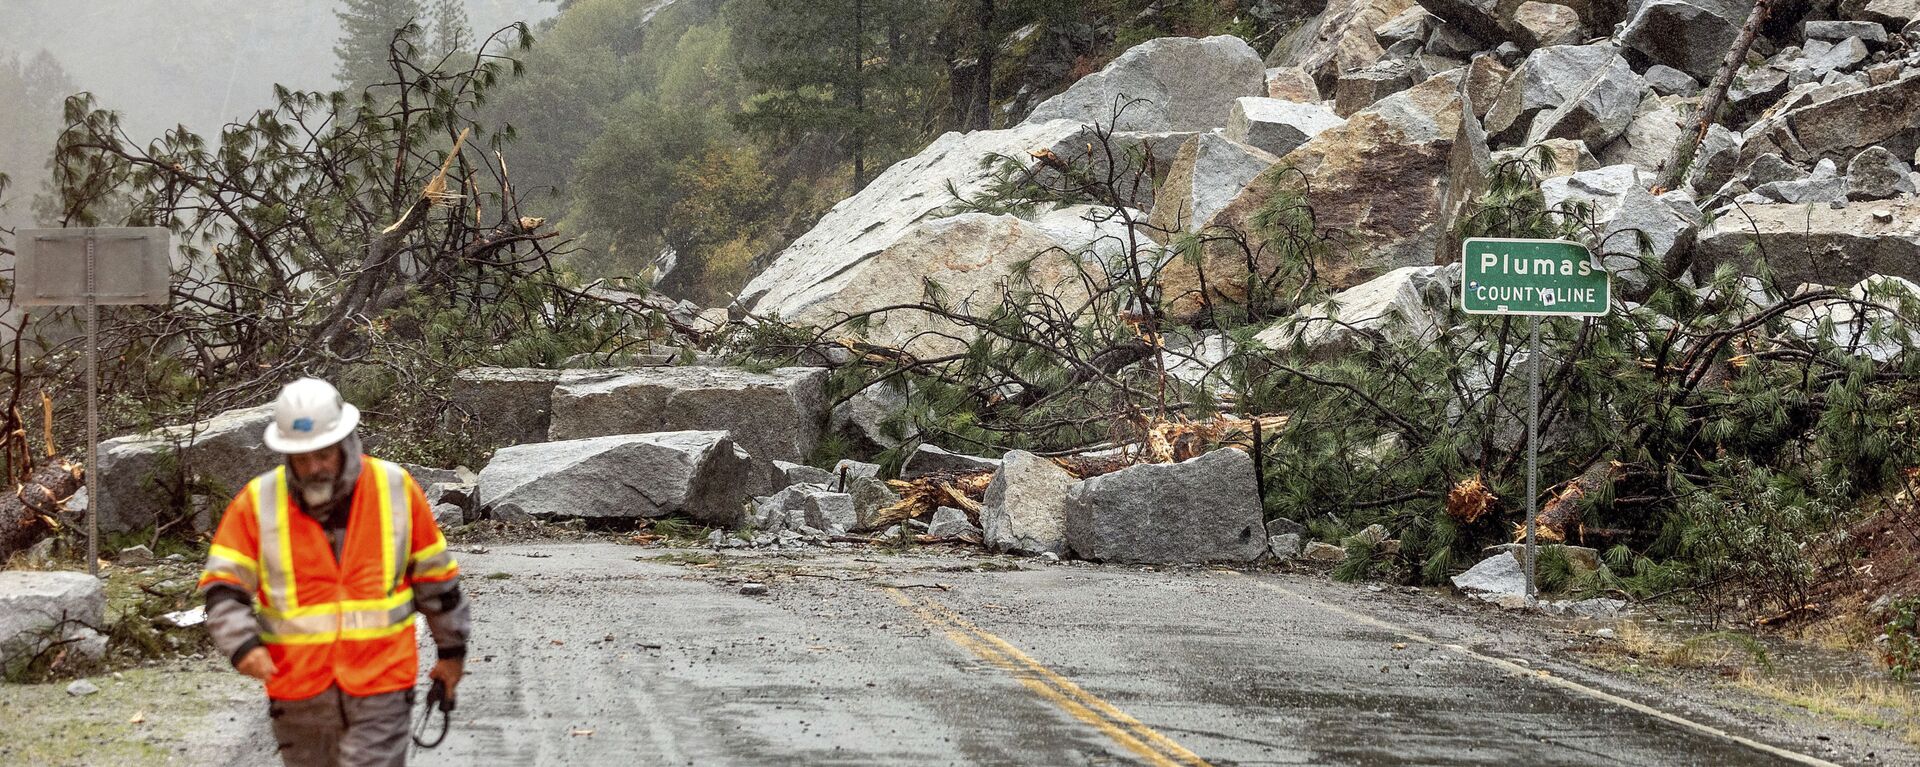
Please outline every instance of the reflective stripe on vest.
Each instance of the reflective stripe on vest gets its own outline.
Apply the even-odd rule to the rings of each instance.
[[[385,594],[380,598],[343,600],[307,605],[299,603],[293,568],[294,557],[291,540],[291,506],[285,466],[256,480],[252,489],[260,527],[261,555],[259,565],[264,574],[265,603],[258,607],[263,642],[274,644],[324,644],[344,639],[363,640],[383,638],[411,629],[414,611],[412,590],[405,586],[404,571],[399,565],[408,559],[411,510],[403,471],[371,458],[363,462],[363,478],[375,482],[381,538],[387,545],[381,547]]]
[[[211,545],[202,578],[210,577],[227,579],[236,583],[250,594],[259,590],[259,564],[253,559],[231,548],[218,544]]]
[[[365,459],[363,471],[372,471],[382,491],[379,496],[379,509],[383,539],[390,542],[390,546],[383,550],[383,572],[389,596],[393,595],[404,583],[405,566],[409,559],[410,547],[410,503],[406,492],[404,471],[376,459]]]

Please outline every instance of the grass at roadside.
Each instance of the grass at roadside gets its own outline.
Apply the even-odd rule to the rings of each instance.
[[[1736,684],[1739,688],[1819,716],[1877,729],[1901,732],[1907,744],[1920,746],[1920,699],[1910,687],[1883,680],[1871,679],[1856,679],[1844,684],[1825,683],[1815,680],[1804,680],[1750,671],[1741,675]]]
[[[1579,657],[1589,665],[1675,686],[1693,686],[1706,677],[1716,687],[1741,691],[1759,699],[1768,713],[1808,716],[1843,725],[1861,727],[1892,733],[1911,745],[1920,747],[1920,687],[1893,681],[1878,670],[1862,669],[1858,644],[1835,636],[1802,636],[1797,648],[1780,641],[1764,642],[1745,633],[1733,631],[1689,632],[1628,621],[1618,623],[1613,640],[1587,648]],[[1792,658],[1778,658],[1778,652],[1791,650]]]
[[[132,766],[136,765],[193,763],[214,741],[208,730],[231,725],[238,733],[244,722],[226,723],[225,711],[243,712],[248,702],[262,699],[258,684],[211,660],[186,663],[174,668],[140,668],[88,679],[100,689],[96,694],[76,697],[67,693],[68,681],[29,685],[0,685],[0,764]]]

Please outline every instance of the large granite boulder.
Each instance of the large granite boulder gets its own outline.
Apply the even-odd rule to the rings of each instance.
[[[1443,266],[1404,267],[1329,297],[1326,301],[1308,307],[1260,332],[1254,338],[1267,348],[1277,350],[1299,350],[1307,359],[1327,360],[1357,350],[1365,338],[1378,337],[1395,343],[1432,339],[1445,329],[1446,307],[1460,276],[1457,265]]]
[[[1642,100],[1647,87],[1614,45],[1565,45],[1542,48],[1531,53],[1508,82],[1486,117],[1485,126],[1489,136],[1498,144],[1530,143],[1549,138],[1578,138],[1597,150],[1625,132]]]
[[[1694,137],[1692,129],[1697,100],[1679,97],[1658,97],[1645,100],[1622,137],[1608,145],[1598,155],[1604,165],[1634,165],[1648,180],[1661,178],[1674,158],[1680,141]],[[1697,149],[1687,179],[1696,188],[1708,191],[1716,190],[1733,177],[1739,162],[1741,136],[1716,123],[1709,126],[1709,134]]]
[[[1796,204],[1844,204],[1849,197],[1850,178],[1842,174],[1837,164],[1832,159],[1822,159],[1811,172],[1791,180],[1776,181],[1755,186],[1751,194],[1743,197],[1742,202],[1776,202]]]
[[[1879,200],[1902,194],[1916,194],[1916,188],[1912,178],[1913,167],[1902,160],[1884,147],[1874,146],[1860,153],[1847,163],[1847,183],[1849,198],[1855,200]]]
[[[453,406],[450,416],[453,428],[465,430],[485,445],[494,447],[547,441],[551,419],[551,393],[563,377],[571,375],[568,371],[533,368],[490,368],[465,369],[456,373],[448,394]]]
[[[1041,122],[1029,121],[1010,129],[944,134],[915,156],[892,165],[855,194],[835,205],[810,231],[798,237],[740,291],[739,307],[791,319],[822,305],[829,312],[840,303],[835,300],[858,276],[872,277],[871,261],[884,260],[888,254],[907,255],[900,246],[903,239],[925,240],[940,233],[928,230],[936,214],[954,203],[956,194],[964,198],[981,195],[996,179],[990,160],[1000,155],[1031,166],[1030,153],[1077,141],[1087,133],[1085,124],[1070,120]],[[859,302],[844,303],[857,310]],[[898,260],[888,266],[899,270]]]
[[[97,631],[105,628],[106,595],[104,581],[85,573],[69,572],[4,571],[0,573],[0,682],[54,642],[71,642],[71,646],[86,643],[99,636]]]
[[[1355,115],[1342,125],[1322,132],[1258,178],[1209,222],[1210,227],[1243,233],[1264,259],[1277,259],[1278,246],[1269,249],[1252,221],[1277,196],[1305,195],[1318,228],[1346,233],[1334,245],[1336,252],[1319,264],[1319,276],[1330,288],[1347,288],[1399,267],[1434,264],[1452,250],[1443,241],[1460,207],[1483,187],[1490,156],[1470,107],[1484,95],[1474,89],[1473,70],[1499,65],[1484,58],[1470,67],[1443,73]],[[1245,253],[1237,247],[1215,242],[1202,255],[1208,295],[1201,297],[1200,270],[1183,258],[1169,262],[1162,271],[1162,284],[1176,317],[1198,317],[1208,304],[1242,304],[1247,293]],[[1260,263],[1260,270],[1275,268],[1274,263]]]
[[[1690,207],[1684,211],[1647,191],[1653,179],[1643,177],[1634,165],[1616,165],[1544,181],[1540,188],[1547,207],[1572,210],[1577,203],[1591,210],[1592,222],[1600,243],[1595,253],[1617,281],[1632,289],[1646,285],[1649,277],[1641,267],[1641,260],[1650,257],[1658,264],[1688,251],[1704,218]],[[1650,250],[1643,253],[1639,245],[1643,235]]]
[[[1154,233],[1199,230],[1203,224],[1235,198],[1253,179],[1280,160],[1273,154],[1218,134],[1205,133],[1194,136],[1176,155],[1166,183],[1158,195],[1149,222]],[[1317,106],[1288,104],[1292,106],[1325,111]]]
[[[1235,98],[1266,94],[1266,68],[1258,54],[1237,36],[1224,35],[1204,38],[1165,37],[1147,41],[1129,49],[1100,71],[1080,79],[1063,92],[1042,102],[1027,118],[1028,124],[1063,119],[1108,126],[1124,131],[1204,131],[1223,125]],[[1136,99],[1145,100],[1127,107],[1117,119],[1113,118],[1116,104]]]
[[[921,444],[905,461],[901,473],[901,479],[909,481],[936,473],[968,473],[997,471],[1002,466],[1002,460],[957,453],[932,445]]]
[[[1884,363],[1920,347],[1920,330],[1916,330],[1910,320],[1899,315],[1903,307],[1920,301],[1920,285],[1899,277],[1871,275],[1844,291],[1850,300],[1833,300],[1821,301],[1789,309],[1782,318],[1787,332],[1809,341],[1823,340],[1845,353]]]
[[[1205,389],[1220,398],[1228,397],[1235,387],[1236,367],[1225,363],[1238,352],[1238,345],[1227,335],[1215,332],[1204,332],[1196,338],[1184,338],[1174,335],[1164,338],[1164,358],[1166,376],[1196,389]],[[1148,368],[1148,362],[1144,361],[1127,369],[1132,370]]]
[[[1267,97],[1303,104],[1317,104],[1322,100],[1317,85],[1310,74],[1300,67],[1276,67],[1267,69]]]
[[[272,419],[272,405],[224,412],[204,421],[106,440],[98,446],[100,467],[98,472],[99,502],[91,506],[98,510],[100,531],[115,533],[150,528],[180,511],[217,513],[250,479],[279,465],[285,459],[263,446],[263,434]],[[173,508],[177,488],[172,484],[183,479],[198,492],[217,498],[208,508],[183,510]],[[211,529],[217,518],[195,520],[199,529]]]
[[[1420,0],[1422,4],[1447,23],[1486,42],[1486,48],[1501,40],[1510,40],[1527,49],[1578,42],[1590,30],[1605,30],[1617,22],[1624,9],[1617,0],[1542,2],[1531,0]]]
[[[1908,200],[1856,204],[1837,209],[1827,205],[1763,204],[1743,205],[1739,215],[1721,215],[1702,231],[1696,246],[1694,263],[1697,276],[1705,280],[1719,264],[1734,264],[1751,274],[1754,259],[1763,253],[1778,284],[1849,284],[1877,274],[1920,280],[1920,203]]]
[[[1524,0],[1515,8],[1511,18],[1516,38],[1532,48],[1579,43],[1587,34],[1578,12],[1566,5],[1532,0]]]
[[[638,368],[584,380],[562,382],[552,392],[552,418],[548,438],[555,441],[607,436],[695,430],[724,431],[762,467],[758,475],[771,478],[778,472],[772,461],[804,461],[818,444],[827,414],[825,387],[828,373],[824,368],[788,367],[762,372],[713,367]]]
[[[1710,80],[1726,55],[1753,6],[1748,0],[1637,0],[1630,11],[1626,24],[1618,37],[1622,42],[1655,62],[1681,70],[1703,82]]]
[[[1344,118],[1373,105],[1388,96],[1405,90],[1423,78],[1418,62],[1407,59],[1386,59],[1367,68],[1341,74],[1335,86],[1334,115]]]
[[[1320,133],[1343,124],[1345,120],[1323,106],[1316,104],[1297,103],[1280,99],[1248,97],[1236,100],[1224,133],[1224,138],[1282,157]]]
[[[1177,152],[1193,137],[1207,131],[1122,131],[1109,134],[1104,144],[1095,134],[1097,125],[1090,124],[1045,150],[1084,178],[1119,180],[1113,192],[1125,207],[1147,210],[1153,206],[1156,186],[1165,180]],[[1054,166],[1041,167],[1034,177],[1035,182],[1053,189],[1073,188],[1086,182],[1068,179]]]
[[[1654,92],[1661,96],[1696,96],[1702,89],[1701,83],[1685,72],[1660,64],[1654,64],[1643,73],[1643,77]]]
[[[1014,450],[1005,455],[985,494],[980,519],[986,545],[993,550],[1034,554],[1049,552],[1059,554],[1067,551],[1066,510],[1067,494],[1077,480],[1053,461],[1024,451]]]
[[[1920,0],[1841,0],[1840,9],[1844,18],[1858,20],[1869,21],[1897,29],[1905,29],[1920,20]]]
[[[1565,176],[1598,168],[1601,164],[1583,141],[1571,139],[1547,139],[1532,145],[1493,152],[1491,156],[1494,165],[1502,165],[1509,162],[1521,162],[1527,164],[1541,179]]]
[[[1850,39],[1858,39],[1865,43],[1880,45],[1889,41],[1886,27],[1882,23],[1864,21],[1808,20],[1802,23],[1802,35],[1804,39],[1838,43]]]
[[[1813,101],[1813,93],[1793,107],[1768,114],[1746,130],[1745,156],[1751,157],[1774,152],[1805,165],[1827,158],[1843,164],[1860,151],[1880,145],[1897,156],[1909,156],[1920,147],[1920,71],[1885,84],[1847,92],[1825,100]]]
[[[1130,237],[1124,221],[1103,217],[1111,209],[1077,206],[1025,218],[1009,214],[967,213],[917,222],[880,250],[804,278],[806,284],[797,288],[798,280],[772,286],[782,292],[764,294],[755,310],[776,313],[784,320],[827,326],[853,314],[918,303],[928,298],[928,282],[937,284],[946,306],[983,311],[1001,300],[1002,286],[1018,273],[1029,287],[1056,296],[1069,306],[1083,294],[1082,269],[1100,270],[1104,264],[1126,250]],[[955,354],[975,332],[972,328],[918,310],[896,309],[870,316],[859,335],[869,342],[926,355]],[[778,261],[762,278],[782,267]],[[851,328],[842,328],[843,335],[856,335]]]
[[[739,527],[750,495],[751,460],[724,431],[683,431],[648,434],[630,434],[512,446],[499,450],[480,473],[476,491],[482,511],[496,519],[625,517],[650,518],[682,513],[704,524]]]
[[[1790,87],[1822,81],[1832,74],[1851,70],[1867,58],[1870,52],[1864,42],[1857,38],[1848,38],[1839,42],[1829,42],[1818,40],[1807,40],[1794,56],[1788,57],[1783,53],[1770,60],[1770,64],[1786,72]]]
[[[908,387],[896,379],[868,386],[834,408],[828,417],[828,428],[831,433],[847,440],[856,453],[871,454],[894,448],[910,437],[913,430]]]
[[[1085,559],[1115,562],[1172,563],[1253,562],[1267,553],[1267,537],[1250,456],[1230,447],[1175,464],[1142,464],[1081,481],[1066,494],[1066,533],[1071,550]]]

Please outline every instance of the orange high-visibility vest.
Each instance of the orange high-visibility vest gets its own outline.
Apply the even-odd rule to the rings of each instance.
[[[362,471],[353,492],[342,551],[338,562],[319,522],[293,507],[285,466],[255,478],[229,505],[214,538],[199,586],[225,581],[255,595],[256,616],[276,671],[265,687],[270,698],[292,701],[317,695],[336,683],[347,694],[365,696],[411,688],[418,673],[412,584],[447,581],[459,574],[423,492],[405,470],[391,463],[363,456]]]

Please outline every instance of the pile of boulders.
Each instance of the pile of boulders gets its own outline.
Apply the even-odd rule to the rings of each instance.
[[[753,545],[761,547],[787,547],[824,544],[856,532],[873,532],[881,527],[883,514],[900,501],[900,497],[881,476],[880,465],[842,459],[832,471],[782,462],[778,464],[785,485],[772,494],[755,498],[748,518]],[[879,537],[898,537],[900,530],[888,531]],[[922,533],[926,523],[919,523]]]
[[[1457,251],[1451,235],[1468,202],[1485,189],[1496,162],[1535,164],[1547,204],[1587,215],[1600,253],[1626,294],[1648,282],[1639,269],[1643,237],[1655,257],[1683,261],[1701,278],[1727,263],[1746,269],[1763,253],[1780,280],[1844,286],[1878,275],[1920,280],[1920,19],[1912,2],[1849,2],[1775,7],[1682,178],[1668,184],[1668,170],[1694,135],[1695,112],[1752,8],[1745,0],[1580,1],[1335,0],[1263,57],[1236,37],[1166,38],[1145,42],[1038,106],[1021,122],[1006,129],[947,134],[837,206],[742,290],[737,309],[802,321],[823,321],[919,300],[923,277],[958,295],[989,294],[1022,257],[1045,253],[1033,273],[1040,288],[1071,266],[1064,259],[1105,257],[1100,245],[1129,241],[1108,216],[1077,208],[1022,214],[944,214],[952,196],[975,197],[993,184],[990,158],[1081,157],[1090,125],[1114,124],[1115,157],[1128,148],[1152,150],[1157,192],[1130,200],[1157,238],[1165,232],[1239,231],[1257,253],[1277,253],[1252,220],[1277,194],[1307,192],[1317,226],[1342,232],[1341,250],[1315,266],[1321,280],[1342,292],[1263,333],[1263,343],[1335,356],[1370,325],[1415,337],[1434,330]],[[1176,319],[1198,316],[1204,304],[1244,301],[1245,252],[1233,243],[1221,243],[1198,259],[1164,259],[1162,283]],[[971,332],[917,312],[889,312],[872,324],[867,340],[927,352]],[[1060,280],[1061,298],[1077,297],[1078,281]],[[1113,105],[1141,98],[1114,122]],[[1220,341],[1204,336],[1190,343],[1197,350]]]
[[[1017,450],[989,459],[921,444],[903,463],[905,480],[977,476],[974,498],[957,492],[937,508],[919,509],[902,500],[905,481],[883,479],[880,465],[843,459],[830,471],[794,462],[816,445],[828,423],[822,368],[786,368],[760,373],[717,367],[664,368],[463,371],[453,394],[470,426],[505,442],[478,471],[406,465],[444,528],[485,519],[513,522],[619,518],[637,521],[677,516],[711,528],[715,547],[790,548],[900,539],[969,543],[1004,553],[1142,563],[1247,562],[1299,553],[1301,535],[1273,534],[1263,522],[1251,457],[1236,448],[1220,449],[1180,463],[1134,465],[1082,479],[1056,460]],[[166,498],[140,485],[136,470],[171,466],[184,456],[210,462],[207,468],[234,490],[281,459],[258,443],[270,414],[266,407],[224,413],[204,423],[111,440],[102,484],[105,515],[129,530],[142,525],[135,513],[162,506]]]

